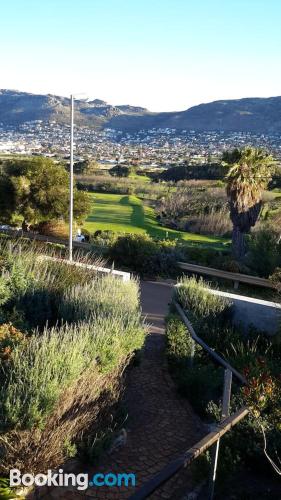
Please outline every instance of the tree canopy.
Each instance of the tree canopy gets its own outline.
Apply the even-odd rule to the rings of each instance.
[[[14,215],[22,216],[24,220],[29,223],[37,223],[42,221],[61,218],[66,219],[69,213],[69,175],[63,166],[54,162],[53,160],[44,158],[34,158],[21,160],[10,160],[5,164],[0,177],[0,221],[9,222]],[[82,220],[90,210],[90,203],[87,195],[75,187],[74,190],[74,218],[78,220]]]
[[[109,172],[111,176],[122,177],[128,177],[130,173],[130,168],[127,166],[125,166],[117,164],[109,170]]]
[[[173,166],[163,171],[160,175],[160,179],[166,181],[179,182],[177,181],[186,180],[196,179],[200,180],[202,179],[213,180],[223,180],[227,172],[226,166],[219,163],[209,163],[207,164],[185,164]],[[157,176],[158,179],[158,173]]]

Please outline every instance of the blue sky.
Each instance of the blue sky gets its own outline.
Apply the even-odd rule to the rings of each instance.
[[[67,95],[73,92],[83,92],[90,97],[103,99],[113,104],[125,104],[142,105],[154,111],[175,110],[185,109],[199,103],[220,99],[259,96],[281,95],[281,67],[280,60],[281,38],[281,0],[16,0],[1,0],[0,5],[1,20],[0,29],[0,61],[1,69],[0,88],[10,88],[34,92]]]

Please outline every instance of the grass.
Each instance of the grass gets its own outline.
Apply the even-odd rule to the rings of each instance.
[[[91,193],[92,203],[92,212],[85,222],[84,227],[92,233],[98,230],[111,230],[115,232],[140,234],[146,233],[153,237],[163,239],[168,238],[209,244],[218,244],[227,243],[227,240],[222,238],[195,234],[175,230],[161,226],[158,222],[153,208],[144,204],[138,197],[134,196],[122,195],[103,193]]]
[[[147,175],[143,174],[143,175],[135,173],[131,173],[129,176],[129,178],[138,180],[138,181],[146,183],[150,183],[151,181],[151,180]]]

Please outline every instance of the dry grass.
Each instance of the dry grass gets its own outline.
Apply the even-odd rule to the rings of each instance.
[[[200,214],[196,217],[192,217],[192,219],[189,223],[191,231],[200,234],[206,235],[211,234],[215,236],[224,236],[230,233],[232,229],[232,224],[230,218],[228,209],[223,209],[219,211],[212,210],[209,214]]]
[[[123,359],[115,370],[108,374],[101,374],[94,368],[88,369],[75,384],[64,392],[58,402],[44,429],[35,428],[22,431],[13,430],[0,436],[1,455],[5,457],[0,466],[0,473],[6,475],[11,468],[17,468],[21,470],[36,473],[45,471],[49,468],[58,467],[66,458],[65,442],[76,443],[80,441],[87,430],[93,432],[101,430],[105,415],[118,400],[122,390],[124,369],[131,358]]]

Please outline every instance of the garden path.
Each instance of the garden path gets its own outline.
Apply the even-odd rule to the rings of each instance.
[[[172,287],[168,282],[143,281],[141,285],[141,298],[143,313],[146,317],[147,322],[151,325],[140,364],[132,369],[128,376],[128,382],[124,397],[124,402],[128,411],[129,418],[126,424],[127,438],[125,444],[111,453],[107,453],[102,456],[97,468],[89,470],[90,474],[98,472],[127,473],[131,472],[136,474],[137,486],[142,484],[202,437],[202,428],[199,420],[193,412],[187,401],[179,396],[169,374],[164,355],[165,339],[164,334],[165,330],[164,319],[168,311],[168,306],[171,299]],[[133,492],[133,488],[102,487],[96,488],[92,487],[85,491],[78,491],[71,488],[54,488],[48,492],[45,498],[54,499],[78,500],[82,498],[87,498],[112,500],[127,499]],[[191,491],[191,479],[189,470],[182,470],[149,498],[154,499],[173,499],[182,498],[186,491]]]

